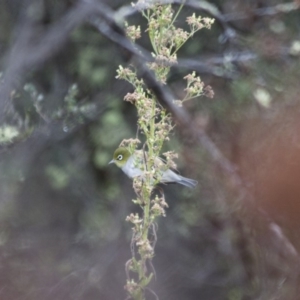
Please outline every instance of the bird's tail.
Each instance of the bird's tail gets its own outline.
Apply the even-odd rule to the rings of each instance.
[[[198,183],[199,182],[193,179],[187,178],[186,177],[180,176],[180,180],[176,182],[190,188],[195,188],[195,187]]]

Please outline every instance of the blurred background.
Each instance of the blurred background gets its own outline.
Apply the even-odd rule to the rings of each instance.
[[[2,72],[0,145],[0,296],[2,300],[68,299],[105,300],[125,299],[125,263],[130,257],[131,225],[124,220],[129,213],[141,211],[130,202],[135,196],[130,180],[114,165],[107,165],[115,149],[124,138],[136,137],[136,108],[122,99],[133,87],[115,78],[117,66],[129,63],[123,50],[104,36],[93,26],[75,0],[0,0],[0,68]],[[300,18],[299,1],[259,0],[215,0],[208,3],[215,6],[218,18],[211,29],[198,32],[178,53],[179,64],[172,69],[167,82],[176,98],[182,97],[185,87],[184,76],[194,70],[216,92],[213,99],[203,97],[188,102],[185,108],[190,114],[193,126],[203,130],[236,169],[249,193],[244,198],[240,195],[206,150],[187,135],[184,129],[177,126],[164,150],[177,150],[180,174],[200,181],[195,191],[175,185],[163,187],[168,204],[167,217],[158,220],[158,241],[153,262],[158,277],[150,285],[160,299],[267,300],[274,299],[299,300],[300,198],[300,97]],[[145,22],[137,12],[128,16],[128,23],[141,25],[143,36],[138,43],[148,51],[152,51],[145,30]],[[176,25],[185,28],[185,19],[194,12],[203,16],[211,16],[208,10],[184,7]],[[129,1],[111,0],[97,3],[118,12],[131,5]],[[150,293],[147,299],[155,299]]]

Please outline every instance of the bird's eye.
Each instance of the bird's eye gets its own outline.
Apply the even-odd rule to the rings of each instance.
[[[121,154],[117,156],[117,160],[119,160],[119,161],[123,159],[123,154],[122,156]]]

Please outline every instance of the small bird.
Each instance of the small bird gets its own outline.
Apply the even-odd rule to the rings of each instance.
[[[136,150],[132,155],[126,147],[121,147],[116,149],[114,153],[113,158],[108,164],[114,163],[130,178],[132,178],[143,175],[143,171],[138,167],[144,164],[144,152],[141,150]],[[162,183],[178,183],[190,188],[194,188],[198,182],[195,180],[181,176],[170,169],[162,170],[165,165],[162,159],[156,157],[155,163],[162,171],[162,175],[160,181]]]

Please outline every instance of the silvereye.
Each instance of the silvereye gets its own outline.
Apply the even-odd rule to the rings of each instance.
[[[130,178],[132,178],[143,175],[143,171],[140,166],[144,166],[144,152],[141,150],[136,150],[132,155],[127,148],[121,147],[116,149],[114,153],[113,158],[108,164],[114,163],[120,168],[121,168],[126,175]],[[161,183],[178,183],[190,188],[194,188],[197,184],[197,181],[192,179],[181,176],[170,169],[167,169],[165,164],[162,159],[156,158],[154,162],[155,164],[162,172],[160,180]]]

